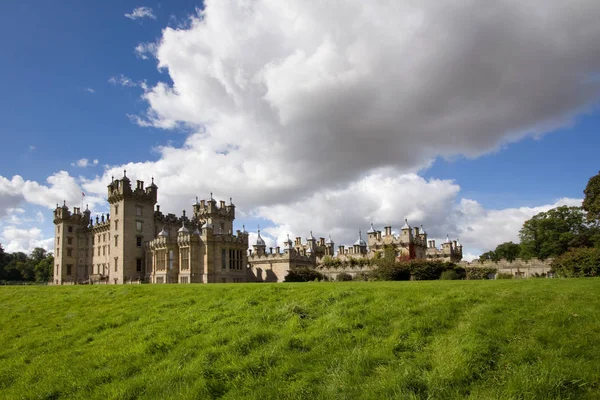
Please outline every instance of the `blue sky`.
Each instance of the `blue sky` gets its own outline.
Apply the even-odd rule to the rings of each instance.
[[[593,47],[565,27],[563,41],[573,40],[581,51],[549,49],[527,28],[516,26],[522,40],[521,48],[474,17],[473,32],[443,22],[437,3],[424,2],[416,19],[409,9],[396,10],[398,17],[372,24],[369,15],[393,13],[383,6],[349,2],[347,10],[317,10],[311,2],[289,2],[296,22],[286,23],[287,11],[257,0],[253,8],[232,2],[208,2],[202,22],[196,11],[204,6],[195,1],[146,2],[8,1],[0,3],[0,33],[3,38],[3,49],[0,133],[6,144],[0,148],[0,242],[7,249],[28,251],[37,244],[51,248],[52,222],[51,206],[63,195],[74,206],[78,186],[102,212],[102,191],[108,177],[127,167],[145,181],[156,175],[161,203],[177,211],[212,190],[224,199],[233,196],[240,212],[239,225],[263,225],[266,239],[275,244],[289,233],[305,236],[312,227],[321,237],[333,232],[340,244],[351,239],[370,222],[399,224],[408,215],[416,224],[425,223],[434,237],[462,236],[466,251],[476,254],[504,240],[514,240],[523,220],[558,203],[576,204],[589,178],[600,170],[596,155],[600,143],[597,81],[580,82],[597,74],[600,61],[589,55]],[[445,37],[450,37],[446,50],[422,65],[406,62],[405,53],[416,52],[415,60],[425,59],[432,53],[418,50]],[[600,12],[594,2],[583,2],[574,19],[581,27]],[[417,22],[430,17],[445,29],[417,23],[424,34],[405,44]],[[489,54],[474,38],[488,36],[498,51]],[[159,53],[135,54],[139,44],[155,44]],[[127,18],[137,7],[147,7],[153,17]],[[478,62],[497,53],[505,59],[492,60],[494,72]],[[539,60],[522,54],[529,46],[540,53]],[[14,179],[17,175],[37,186],[35,191]],[[548,20],[560,23],[561,13],[550,10]],[[388,24],[396,30],[391,34],[373,26]],[[64,171],[56,186],[46,180]],[[218,177],[206,178],[211,167],[221,172]],[[89,160],[86,168],[74,165],[80,158]],[[429,71],[431,77],[421,78],[414,71]],[[589,30],[589,42],[594,44],[596,30]],[[501,6],[497,18],[500,25],[504,16]],[[530,9],[515,10],[526,18]],[[177,179],[183,176],[194,180],[193,184]],[[399,68],[390,70],[396,56]],[[449,121],[447,129],[436,121]],[[347,21],[363,27],[358,31]],[[407,45],[404,51],[389,51]]]

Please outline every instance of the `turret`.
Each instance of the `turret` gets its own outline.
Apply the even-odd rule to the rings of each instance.
[[[264,240],[262,238],[260,234],[260,229],[258,229],[258,235],[256,241],[257,242],[253,245],[254,253],[259,256],[265,255],[266,244]]]
[[[310,231],[310,235],[307,238],[307,251],[309,248],[312,254],[315,250],[316,246],[316,240],[312,233],[312,231]]]
[[[333,256],[335,251],[334,248],[335,244],[331,238],[330,234],[329,237],[327,241],[325,243],[326,255],[328,255]]]
[[[354,253],[366,254],[367,252],[367,244],[362,238],[361,230],[359,230],[359,236],[353,247]]]

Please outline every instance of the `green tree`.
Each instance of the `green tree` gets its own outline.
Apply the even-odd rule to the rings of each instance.
[[[521,250],[521,246],[518,244],[516,244],[512,242],[506,242],[501,244],[497,246],[494,252],[498,259],[505,259],[512,262],[513,261],[520,256]]]
[[[572,249],[553,260],[552,265],[552,272],[560,276],[569,277],[589,277],[600,276],[600,248],[575,248],[577,249]]]
[[[499,259],[500,258],[496,255],[495,251],[488,251],[479,256],[479,260],[480,262],[491,261],[498,261]]]
[[[380,263],[383,266],[393,266],[396,262],[396,249],[391,245],[385,245],[384,248],[383,257]]]
[[[539,213],[525,222],[519,234],[521,241],[521,257],[526,259],[536,257],[542,259],[558,256],[577,244],[582,237],[590,236],[590,229],[597,230],[597,226],[590,226],[585,223],[585,215],[582,207],[572,207],[562,206],[547,211]]]
[[[4,279],[5,272],[4,268],[6,263],[6,254],[1,244],[0,245],[0,280]]]
[[[43,259],[35,265],[34,269],[35,281],[38,282],[47,282],[51,281],[53,273],[54,259],[52,254],[49,254]]]
[[[23,264],[27,262],[27,254],[20,252],[14,252],[16,253],[7,254],[5,258],[6,262],[4,269],[4,274],[2,277],[3,280],[10,281],[22,281],[23,279],[21,272],[24,268]]]
[[[597,175],[590,178],[584,191],[584,199],[582,204],[583,208],[586,212],[588,221],[596,221],[600,220],[600,171]]]

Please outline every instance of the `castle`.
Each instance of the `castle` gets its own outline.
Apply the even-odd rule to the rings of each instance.
[[[180,217],[170,214],[164,215],[156,204],[158,187],[153,183],[144,189],[144,182],[137,181],[134,190],[125,172],[122,179],[112,181],[108,186],[109,213],[93,220],[89,209],[82,211],[76,206],[71,214],[66,204],[54,210],[55,238],[55,265],[53,277],[53,284],[76,283],[106,283],[117,284],[135,282],[166,283],[248,282],[247,263],[248,233],[244,231],[233,232],[233,221],[235,217],[235,205],[221,200],[219,204],[212,198],[196,202],[193,206],[193,215],[189,218],[184,214]]]
[[[384,232],[375,229],[372,224],[367,233],[367,241],[363,240],[361,230],[356,241],[351,247],[339,246],[336,254],[334,250],[335,245],[330,236],[327,241],[321,236],[317,241],[311,232],[303,245],[301,237],[296,237],[294,242],[287,238],[282,252],[280,247],[270,248],[267,252],[265,243],[258,232],[257,240],[249,254],[248,261],[253,280],[261,282],[282,282],[289,271],[299,267],[310,267],[315,268],[325,263],[325,257],[341,261],[356,261],[383,258],[385,249],[389,248],[393,250],[397,258],[409,260],[414,259],[428,259],[444,261],[458,262],[462,259],[463,247],[458,241],[451,241],[448,237],[440,249],[436,248],[434,240],[427,240],[427,234],[422,227],[410,227],[406,219],[399,235],[394,235],[391,225],[384,227]]]
[[[406,220],[399,235],[393,235],[391,226],[387,226],[383,235],[371,225],[365,242],[360,231],[358,240],[350,247],[339,246],[336,254],[333,240],[313,237],[312,232],[304,244],[299,236],[293,242],[288,238],[284,243],[283,252],[279,246],[268,250],[259,230],[256,242],[249,251],[248,234],[244,229],[233,232],[233,222],[235,218],[235,204],[215,201],[212,196],[207,200],[195,200],[192,217],[187,217],[184,209],[180,218],[173,214],[163,214],[157,204],[158,187],[153,182],[144,189],[144,182],[138,180],[134,189],[125,171],[122,179],[112,181],[106,189],[111,212],[93,219],[88,208],[83,211],[75,206],[72,213],[65,203],[54,210],[55,238],[55,266],[53,276],[53,284],[86,283],[105,283],[116,284],[140,282],[157,283],[202,283],[281,282],[290,270],[299,267],[318,267],[328,257],[342,261],[378,258],[382,256],[385,248],[393,248],[397,257],[408,259],[437,259],[456,262],[462,260],[462,244],[446,240],[441,249],[435,248],[435,241],[427,240],[427,233],[421,228],[411,228]]]

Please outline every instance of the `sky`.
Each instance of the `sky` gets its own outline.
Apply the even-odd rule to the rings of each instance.
[[[190,213],[195,197],[233,199],[237,209],[236,230],[244,224],[254,242],[258,225],[268,246],[280,245],[287,236],[331,236],[336,244],[350,244],[373,223],[377,230],[389,225],[397,232],[407,218],[410,226],[423,226],[432,240],[459,239],[467,261],[505,241],[518,242],[518,232],[525,220],[540,212],[561,205],[580,205],[587,180],[598,172],[600,76],[600,3],[595,0],[572,2],[533,0],[528,2],[468,0],[379,1],[247,0],[140,2],[106,0],[102,2],[5,0],[0,3],[0,34],[3,39],[0,104],[0,242],[5,250],[30,252],[34,247],[53,248],[53,209],[64,200],[70,207],[88,204],[94,215],[107,212],[106,185],[127,170],[128,177],[158,184],[161,210],[181,215],[182,209]]]

